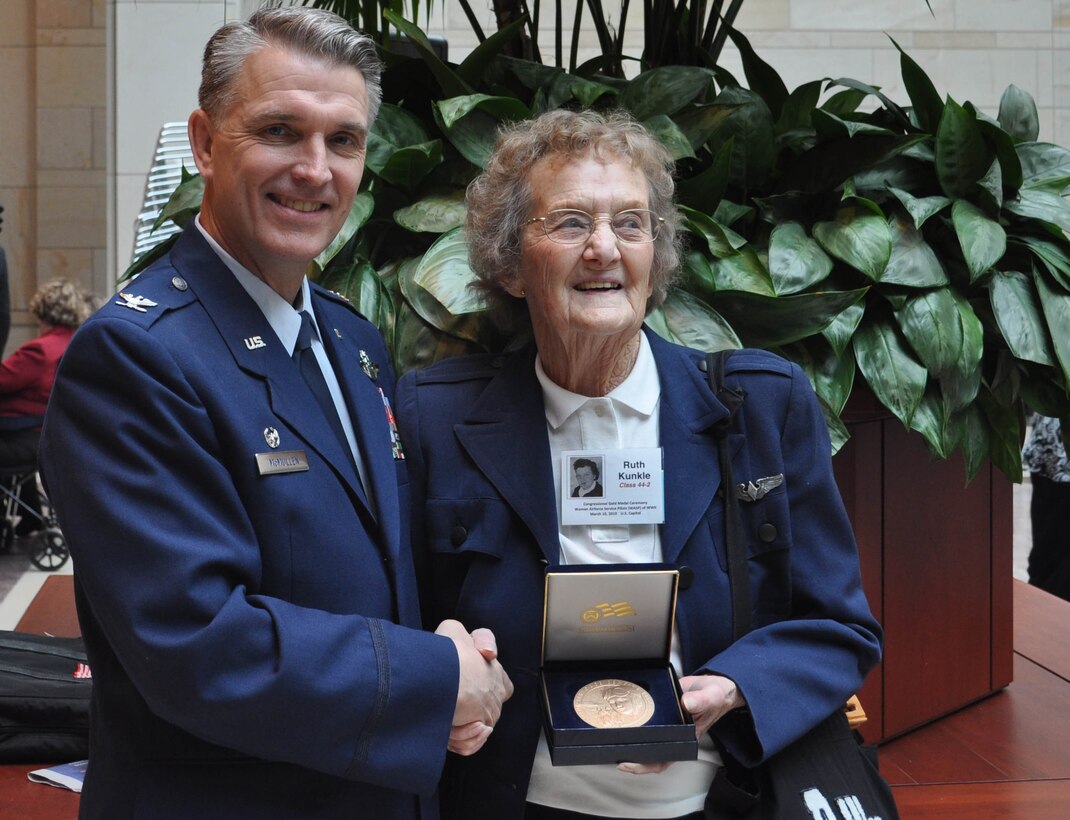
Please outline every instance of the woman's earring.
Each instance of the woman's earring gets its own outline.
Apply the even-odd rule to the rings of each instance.
[[[521,289],[519,293],[519,298],[525,298],[526,296],[526,291],[525,289]]]

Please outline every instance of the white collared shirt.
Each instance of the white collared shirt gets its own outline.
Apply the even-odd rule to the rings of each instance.
[[[310,287],[307,277],[303,278],[296,306],[289,303],[263,280],[255,275],[230,255],[202,226],[199,213],[194,222],[210,246],[261,310],[288,355],[292,358],[301,324],[300,313],[303,309],[310,316],[313,332],[311,345],[335,406],[369,504],[375,510],[371,487],[355,436],[352,419],[335,372],[324,347],[315,314],[311,307]]]

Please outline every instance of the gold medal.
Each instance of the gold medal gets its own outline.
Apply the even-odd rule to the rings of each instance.
[[[617,679],[602,679],[585,685],[577,693],[573,702],[574,711],[584,722],[596,728],[627,728],[645,725],[654,714],[654,703],[650,694],[640,686],[629,681]]]

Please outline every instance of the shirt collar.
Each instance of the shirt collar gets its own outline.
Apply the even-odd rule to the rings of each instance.
[[[319,333],[314,312],[311,309],[310,289],[307,277],[302,278],[301,289],[296,300],[297,307],[290,304],[273,289],[234,258],[202,227],[199,213],[194,221],[209,245],[222,261],[257,305],[276,334],[288,354],[292,356],[300,327],[299,311],[303,309],[309,313],[314,331]]]
[[[640,332],[640,348],[633,368],[624,381],[608,394],[606,398],[625,406],[641,416],[648,417],[656,410],[660,396],[660,383],[655,362],[646,334]],[[552,428],[557,429],[574,413],[592,398],[574,393],[559,386],[548,377],[543,369],[540,358],[536,356],[535,371],[543,393],[546,419]]]

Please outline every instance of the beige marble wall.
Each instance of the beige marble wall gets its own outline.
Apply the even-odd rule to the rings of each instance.
[[[106,0],[0,0],[0,71],[5,83],[0,103],[0,201],[6,207],[0,241],[7,253],[13,309],[13,325],[8,350],[35,334],[37,325],[24,308],[38,284],[59,275],[69,276],[92,289],[105,278],[106,210],[105,112],[107,100],[105,74]]]
[[[0,202],[6,207],[0,241],[8,255],[17,323],[7,349],[31,335],[32,327],[23,306],[37,284],[58,273],[80,278],[100,295],[111,293],[116,275],[130,262],[135,222],[160,125],[185,118],[195,103],[200,52],[207,37],[224,20],[249,14],[257,0],[0,0]],[[922,0],[830,2],[826,0],[747,0],[737,22],[762,57],[776,68],[790,88],[820,77],[849,77],[879,86],[896,101],[908,102],[900,78],[898,54],[888,38],[893,36],[931,77],[938,91],[994,115],[1005,87],[1012,82],[1034,95],[1041,113],[1041,139],[1070,145],[1070,0],[931,0],[932,14]],[[435,2],[426,30],[448,37],[451,61],[461,61],[478,43],[457,0]],[[544,61],[552,61],[553,5],[544,3],[540,38]],[[629,54],[639,54],[642,34],[636,8],[626,25]],[[471,3],[486,33],[495,30],[488,0]],[[589,29],[580,37],[580,62],[600,53]],[[721,62],[743,77],[730,46]],[[565,0],[566,42],[576,0]],[[606,6],[611,21],[619,22],[619,10]]]

